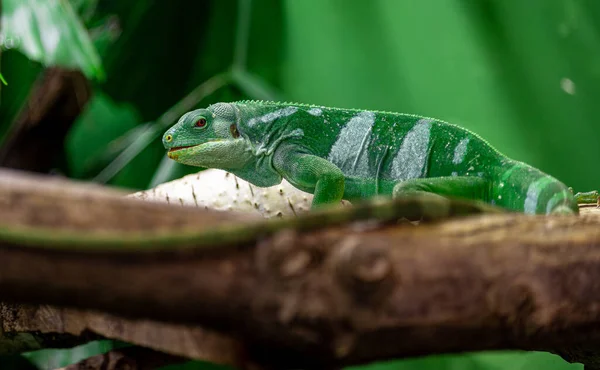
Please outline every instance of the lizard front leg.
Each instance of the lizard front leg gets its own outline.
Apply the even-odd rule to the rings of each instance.
[[[298,189],[313,193],[312,209],[323,205],[339,203],[342,199],[344,192],[344,176],[341,170],[329,161],[314,155],[296,152],[286,147],[281,147],[273,155],[273,165],[278,172],[288,181]]]

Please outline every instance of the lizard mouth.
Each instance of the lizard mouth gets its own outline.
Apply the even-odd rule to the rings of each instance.
[[[191,148],[198,145],[191,145],[187,146],[182,146],[170,148],[168,151],[170,153],[181,150]]]
[[[168,150],[167,155],[170,158],[174,160],[178,160],[181,154],[185,154],[185,150],[198,146],[199,145],[190,145],[188,146],[183,146],[173,147]]]
[[[176,160],[180,159],[181,156],[188,154],[193,151],[192,149],[204,147],[204,146],[213,144],[223,141],[219,139],[214,140],[210,140],[203,143],[192,145],[180,146],[169,148],[167,155],[170,158]]]

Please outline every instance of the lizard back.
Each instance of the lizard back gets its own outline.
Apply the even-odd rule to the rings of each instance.
[[[474,176],[487,177],[492,167],[500,166],[507,159],[484,140],[475,134],[458,126],[431,118],[399,113],[334,108],[297,104],[262,102],[258,104],[251,102],[239,102],[238,106],[241,112],[241,131],[258,147],[268,149],[265,153],[272,153],[281,143],[290,143],[298,150],[326,159],[341,169],[349,184],[360,184],[360,194],[349,194],[348,199],[379,194],[390,194],[394,184],[400,181],[417,178],[449,176]]]

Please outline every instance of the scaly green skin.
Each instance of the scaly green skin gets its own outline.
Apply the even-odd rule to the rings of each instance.
[[[454,125],[434,119],[407,114],[321,107],[299,104],[256,101],[244,101],[232,103],[219,103],[187,113],[163,135],[163,142],[169,157],[184,164],[227,170],[255,185],[264,187],[278,184],[284,178],[297,188],[314,194],[313,207],[340,202],[341,198],[354,201],[380,195],[391,195],[395,198],[417,194],[478,200],[511,210],[531,214],[578,213],[578,206],[570,190],[558,180],[524,163],[507,158],[474,133]]]

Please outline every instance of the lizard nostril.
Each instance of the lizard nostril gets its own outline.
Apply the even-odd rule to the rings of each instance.
[[[172,135],[166,135],[165,137],[165,141],[167,142],[171,142],[173,138]]]

